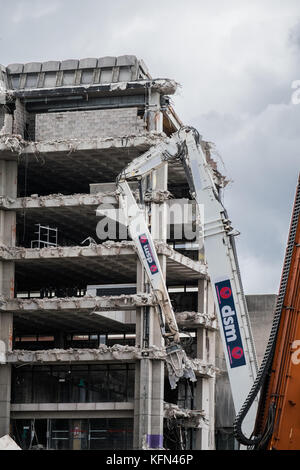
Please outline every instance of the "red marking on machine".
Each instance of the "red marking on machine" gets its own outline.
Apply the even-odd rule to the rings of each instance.
[[[232,293],[231,289],[230,288],[226,286],[227,287],[223,287],[220,291],[220,295],[223,299],[227,299],[231,297]]]
[[[235,347],[231,352],[232,357],[234,357],[236,359],[240,359],[244,354],[243,349],[240,347]]]

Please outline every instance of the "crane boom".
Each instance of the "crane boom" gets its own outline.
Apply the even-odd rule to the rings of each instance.
[[[126,204],[125,199],[129,197],[131,206],[134,200],[127,182],[134,179],[140,179],[167,162],[171,163],[179,160],[184,168],[192,197],[196,202],[200,212],[204,213],[203,230],[205,254],[218,318],[235,410],[238,412],[254,382],[257,372],[257,365],[256,354],[238,264],[234,240],[234,232],[228,219],[226,211],[221,202],[217,186],[214,182],[213,174],[202,149],[202,143],[199,134],[194,128],[184,127],[163,142],[153,147],[147,152],[133,160],[121,173],[118,177],[117,182],[121,195],[120,202],[123,209]],[[149,263],[145,261],[143,243],[133,224],[130,233],[138,248],[142,262],[150,280],[151,276]],[[171,331],[174,330],[174,339],[177,334],[176,320],[172,310],[171,304],[168,300],[161,308]],[[243,430],[247,433],[252,431],[257,405],[256,398],[245,421]],[[149,232],[146,236],[154,255],[156,251]],[[166,292],[165,286],[162,291]]]

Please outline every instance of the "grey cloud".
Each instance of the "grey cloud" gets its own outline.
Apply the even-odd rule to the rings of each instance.
[[[299,40],[300,36],[299,0],[271,0],[244,2],[240,0],[212,0],[191,0],[187,2],[152,0],[151,4],[137,0],[116,0],[112,2],[97,0],[55,0],[51,3],[44,0],[1,1],[0,30],[0,63],[24,62],[111,55],[134,54],[145,60],[153,76],[163,76],[176,79],[183,85],[174,99],[176,111],[184,122],[196,126],[204,138],[214,141],[225,163],[225,171],[234,182],[225,192],[225,201],[234,224],[242,233],[238,243],[246,291],[257,292],[276,292],[281,266],[299,164],[300,132],[300,106],[290,106],[291,82],[300,78]]]
[[[295,46],[295,48],[299,53],[300,49],[300,19],[298,19],[298,20],[294,26],[290,29],[289,34],[289,41],[292,46]]]
[[[226,166],[227,173],[233,182],[225,192],[225,203],[233,223],[241,232],[238,243],[240,253],[243,260],[253,259],[260,272],[245,272],[245,286],[248,291],[251,286],[256,284],[256,289],[263,291],[266,284],[276,292],[278,287],[293,201],[298,174],[300,170],[300,158],[299,154],[300,142],[299,128],[300,124],[300,105],[273,105],[267,107],[263,112],[254,117],[243,118],[239,120],[234,116],[227,117],[227,127],[223,123],[227,116],[217,114],[206,116],[200,116],[197,121],[199,129],[210,139],[215,141],[214,129],[218,129],[217,142],[217,147],[222,156]],[[254,281],[260,277],[265,270],[269,270],[268,279],[260,285]],[[273,271],[269,268],[275,266]]]

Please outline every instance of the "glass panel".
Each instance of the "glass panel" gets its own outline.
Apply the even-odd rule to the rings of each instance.
[[[90,449],[105,450],[110,450],[114,449],[118,450],[127,449],[132,449],[133,435],[133,419],[90,419]]]
[[[112,82],[112,69],[102,69],[101,72],[100,79],[100,83],[108,83]]]
[[[120,67],[119,78],[118,82],[119,81],[130,81],[131,79],[131,71],[130,67]]]
[[[20,76],[19,74],[17,75],[11,75],[11,81],[12,87],[13,89],[17,89],[19,88],[20,80]]]
[[[46,74],[45,72],[45,77],[43,86],[46,88],[47,87],[55,87],[56,85],[56,80],[57,76],[56,72],[47,72]]]
[[[21,448],[23,450],[25,450],[29,448],[31,439],[31,420],[27,419],[28,420],[13,420],[12,424],[13,426],[13,438],[16,442]]]
[[[54,378],[56,391],[55,396],[55,402],[68,403],[70,402],[70,390],[71,386],[70,385],[72,373],[71,366],[55,366],[52,373]]]
[[[88,420],[84,419],[80,420],[76,419],[69,420],[65,419],[55,419],[51,420],[50,443],[50,448],[60,450],[66,449],[81,450],[86,449],[105,450],[132,449],[133,437],[133,419],[119,419],[103,418],[101,419],[92,419]]]
[[[117,401],[121,402],[127,400],[127,392],[126,377],[127,375],[126,370],[118,370],[110,369],[109,374],[108,383],[109,401]]]
[[[25,88],[35,88],[37,86],[38,74],[36,73],[32,73],[34,74],[27,74],[26,77],[26,81]]]
[[[108,370],[108,365],[106,364],[99,364],[95,365],[92,365],[90,369],[91,373],[95,372],[93,371],[102,370]]]
[[[12,395],[12,403],[32,403],[32,372],[31,368],[22,369],[18,369],[14,368],[13,371]]]
[[[33,369],[33,384],[32,403],[52,403],[56,401],[56,379],[51,375],[51,371],[50,367],[38,367]]]
[[[65,85],[73,85],[74,83],[75,75],[74,71],[66,71],[63,73],[63,77],[62,84]]]
[[[129,401],[133,401],[134,399],[134,391],[135,375],[135,371],[129,369],[128,372],[127,392],[127,400]]]
[[[69,429],[72,424],[71,420],[61,419],[51,420],[51,426],[50,447],[51,449],[60,450],[65,450],[70,449],[70,434]]]
[[[106,365],[77,366],[75,365],[22,367],[13,369],[12,393],[12,403],[74,403],[126,401],[132,401],[134,396],[134,364],[115,364],[110,366]]]
[[[108,374],[107,370],[97,370],[90,373],[89,394],[89,402],[105,402],[109,401],[108,389],[107,384],[108,378]]]
[[[120,450],[132,448],[133,426],[133,421],[128,419],[108,419],[108,426],[109,442],[111,446],[110,449],[120,449]]]
[[[90,449],[95,450],[101,450],[106,449],[108,437],[107,428],[107,420],[105,419],[91,419],[90,422]]]
[[[72,374],[70,380],[71,387],[70,394],[70,401],[76,403],[84,403],[88,401],[88,371],[87,367],[84,369],[80,367],[79,369],[72,367]]]
[[[93,79],[94,69],[87,69],[82,71],[81,79],[81,83],[84,84],[89,84],[93,83]]]

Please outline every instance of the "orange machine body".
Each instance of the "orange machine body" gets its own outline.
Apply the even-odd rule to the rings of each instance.
[[[300,450],[300,220],[298,216],[293,246],[288,247],[292,252],[290,267],[288,273],[287,283],[277,336],[272,365],[270,372],[269,381],[266,394],[261,401],[264,416],[263,420],[265,425],[267,418],[268,410],[273,406],[275,415],[272,433],[267,444],[267,449],[272,450]],[[300,182],[299,180],[293,214],[299,211],[300,197],[299,187]]]

